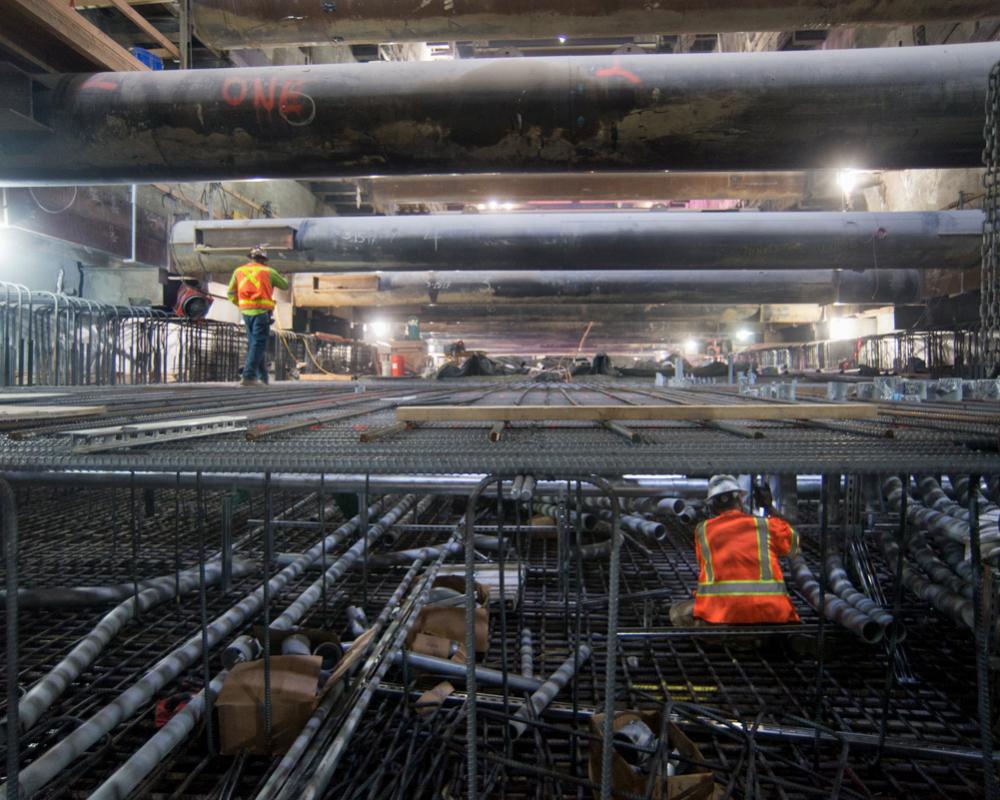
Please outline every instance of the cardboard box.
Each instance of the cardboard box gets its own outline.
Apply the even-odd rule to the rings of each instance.
[[[685,774],[665,778],[660,774],[653,785],[652,798],[656,800],[669,800],[682,797],[686,800],[710,800],[723,792],[716,789],[712,772],[689,771],[697,768],[690,767]],[[637,771],[617,752],[612,751],[612,789],[645,796],[648,776]],[[683,732],[672,723],[668,723],[670,751],[676,749],[682,757],[699,761],[705,761],[700,750]],[[624,710],[616,713],[613,724],[614,731],[619,730],[633,720],[642,720],[657,735],[661,724],[661,712]],[[602,778],[602,740],[598,738],[591,741],[589,756],[589,779],[599,786]],[[602,737],[605,714],[595,714],[591,719],[591,734]],[[600,798],[600,790],[596,789],[592,791],[596,800]]]
[[[264,661],[260,660],[238,664],[230,672],[214,705],[218,714],[222,755],[234,755],[244,750],[253,755],[281,755],[290,747],[316,707],[317,689],[322,660],[319,656],[273,656],[270,660],[271,671],[272,723],[270,747],[267,740],[264,717]]]
[[[413,644],[419,634],[457,642],[464,647],[466,641],[465,608],[450,608],[424,607],[420,612],[408,639],[407,646],[413,649]],[[475,611],[475,644],[477,654],[482,655],[488,651],[489,643],[489,613],[486,608],[478,607]]]
[[[464,605],[456,607],[427,606],[421,609],[407,640],[407,647],[417,652],[444,658],[451,657],[440,652],[451,642],[456,642],[464,655],[466,639],[465,610]],[[477,655],[483,655],[488,651],[489,641],[489,588],[477,582],[474,586],[478,606],[475,610],[475,646]],[[441,576],[435,580],[433,587],[445,587],[464,593],[465,589],[465,576]]]

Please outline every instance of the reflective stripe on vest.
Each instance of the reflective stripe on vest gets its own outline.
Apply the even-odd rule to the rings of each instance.
[[[772,580],[764,581],[721,581],[710,583],[698,583],[697,596],[738,596],[785,595],[786,591],[784,581]]]
[[[787,555],[788,558],[794,558],[799,555],[799,535],[795,527],[789,526],[791,533],[791,542],[789,551]]]
[[[769,539],[769,528],[766,518],[759,517],[755,517],[755,522],[758,544],[758,556],[760,564],[760,581],[771,581],[773,578],[770,556]]]
[[[701,551],[702,558],[704,563],[706,580],[709,584],[714,581],[714,570],[712,562],[712,555],[709,546],[706,533],[706,522],[702,521],[696,528],[696,533]]]

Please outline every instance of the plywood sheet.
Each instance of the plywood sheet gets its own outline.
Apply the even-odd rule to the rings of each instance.
[[[791,405],[747,403],[730,405],[630,405],[528,406],[402,406],[397,409],[396,420],[410,422],[496,421],[621,420],[675,420],[682,421],[729,420],[862,419],[874,419],[877,415],[877,407],[873,404],[799,404]]]
[[[95,416],[106,412],[106,406],[37,405],[0,404],[0,422],[13,422],[23,420],[32,420]]]

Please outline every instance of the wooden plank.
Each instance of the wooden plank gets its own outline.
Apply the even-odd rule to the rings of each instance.
[[[40,30],[54,37],[99,67],[116,71],[145,71],[149,69],[124,48],[82,16],[66,2],[59,0],[0,0],[0,20],[4,17],[4,8],[12,8]]]
[[[50,418],[70,418],[92,416],[107,412],[107,406],[33,405],[0,405],[0,422],[6,423],[22,420],[34,420]]]
[[[312,373],[300,373],[298,380],[309,382],[348,382],[354,380],[353,374],[334,374]]]
[[[41,400],[48,400],[66,397],[68,393],[60,392],[2,392],[0,395],[0,403],[32,403]]]
[[[124,0],[111,0],[112,4],[123,14],[151,38],[161,44],[173,58],[180,60],[180,52],[176,45],[154,26],[143,16]]]
[[[515,406],[400,406],[396,412],[396,420],[410,422],[495,421],[540,421],[573,420],[601,421],[612,420],[677,420],[682,421],[727,420],[862,419],[874,419],[879,409],[873,404],[809,404],[787,405],[746,403],[730,405],[641,405]]]

